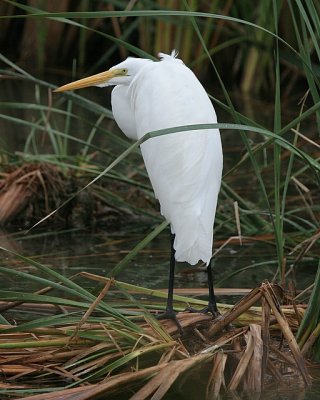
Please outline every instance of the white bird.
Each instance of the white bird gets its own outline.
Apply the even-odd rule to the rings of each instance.
[[[200,260],[206,262],[208,275],[209,297],[208,307],[204,310],[217,314],[217,309],[212,281],[211,263],[213,243],[213,228],[218,196],[220,188],[223,162],[220,134],[218,129],[207,129],[174,133],[149,139],[140,146],[145,165],[156,196],[160,203],[161,213],[171,225],[171,254],[167,308],[163,316],[171,318],[177,321],[173,309],[173,288],[175,261],[184,261],[194,265]],[[159,52],[160,62],[130,57],[106,71],[68,84],[55,90],[59,92],[91,86],[114,86],[111,99],[113,115],[118,125],[128,138],[136,140],[153,131],[187,125],[217,123],[215,110],[204,88],[194,74],[178,57],[174,50],[170,56]]]

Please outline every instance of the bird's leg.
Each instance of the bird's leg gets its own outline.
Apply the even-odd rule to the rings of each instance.
[[[209,294],[208,307],[201,312],[211,312],[212,316],[216,318],[219,314],[218,308],[217,307],[215,295],[214,291],[213,278],[212,269],[211,262],[212,264],[212,259],[211,259],[209,264],[207,267],[208,287]]]
[[[175,252],[174,245],[173,247],[175,235],[171,233],[170,242],[171,246],[170,259],[169,280],[168,287],[168,295],[167,299],[166,312],[170,314],[174,314],[173,307],[173,297],[174,283],[175,263]]]
[[[180,333],[182,332],[182,328],[176,316],[176,314],[173,309],[173,295],[174,283],[175,263],[176,265],[175,256],[174,243],[175,235],[171,233],[170,242],[171,242],[170,263],[169,273],[168,294],[167,299],[166,310],[164,313],[157,316],[158,319],[171,319],[175,322],[179,329]]]
[[[189,307],[188,306],[187,311],[197,313],[201,313],[205,314],[209,312],[213,315],[214,319],[220,315],[217,307],[214,290],[213,279],[212,269],[211,262],[212,264],[212,260],[211,258],[209,265],[207,266],[207,270],[208,288],[209,296],[208,305],[204,308],[199,310]]]

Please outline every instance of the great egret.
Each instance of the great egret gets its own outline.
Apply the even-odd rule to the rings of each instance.
[[[174,319],[178,323],[173,308],[173,294],[175,261],[185,261],[193,265],[202,259],[207,265],[209,296],[208,307],[202,311],[210,312],[215,316],[218,312],[213,289],[211,263],[213,239],[213,230],[218,194],[220,189],[223,160],[219,129],[205,129],[207,130],[186,131],[149,139],[140,146],[146,168],[156,196],[160,203],[161,213],[171,224],[171,250],[167,307],[163,317]],[[78,89],[90,86],[114,86],[111,99],[113,115],[120,129],[130,138],[136,140],[149,132],[179,126],[217,122],[215,111],[203,87],[191,70],[185,66],[174,50],[170,55],[159,53],[160,61],[155,62],[150,60],[130,57],[106,71],[68,84],[56,89],[56,92]]]

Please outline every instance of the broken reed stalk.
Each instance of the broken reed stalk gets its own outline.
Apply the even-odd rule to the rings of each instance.
[[[261,357],[260,368],[262,377],[263,377],[269,364],[268,359],[269,339],[270,317],[271,310],[280,328],[281,332],[285,338],[294,358],[296,363],[296,367],[299,371],[303,379],[306,386],[309,386],[311,382],[306,367],[302,352],[301,352],[284,314],[281,309],[275,292],[279,287],[272,286],[268,283],[263,283],[260,288],[256,288],[246,296],[229,311],[216,321],[214,321],[213,325],[208,329],[207,334],[211,338],[223,330],[242,313],[246,311],[254,304],[261,299],[263,305],[262,318],[262,334],[261,343],[263,343]],[[246,339],[247,343],[246,349],[229,384],[228,388],[232,391],[236,389],[248,365],[253,353],[253,349],[252,345],[253,339],[250,334]],[[260,381],[262,386],[263,379]]]
[[[269,355],[270,334],[269,330],[270,324],[270,311],[271,313],[270,307],[268,303],[265,298],[266,297],[262,297],[262,321],[261,326],[262,328],[261,333],[263,345],[263,351],[261,367],[261,375],[262,377],[266,376],[267,367]],[[262,378],[262,390],[264,385],[264,380]]]
[[[87,321],[89,317],[93,312],[101,300],[105,297],[108,292],[114,281],[112,278],[111,280],[107,282],[96,299],[94,301],[83,316],[79,322],[74,332],[70,338],[70,342],[71,341],[77,336],[77,333],[83,324]]]
[[[223,315],[223,318],[218,318],[208,330],[207,335],[210,337],[212,337],[219,332],[220,332],[238,317],[245,312],[252,306],[260,300],[262,295],[260,288],[255,288],[247,295],[234,306],[230,311]]]
[[[264,379],[265,375],[262,375],[262,362],[264,350],[263,340],[261,334],[261,326],[256,324],[250,324],[250,334],[252,338],[253,348],[252,360],[251,361],[246,375],[246,379],[244,387],[245,390],[256,392],[261,392],[262,388],[262,383]]]
[[[92,384],[89,386],[82,386],[70,389],[61,390],[50,393],[36,395],[32,396],[24,397],[24,400],[58,400],[56,399],[71,400],[77,398],[86,399],[90,399],[105,393],[111,393],[122,385],[126,385],[130,386],[131,383],[135,383],[138,381],[143,380],[157,373],[166,367],[169,363],[164,363],[162,364],[143,369],[139,371],[122,373],[108,378],[108,382],[104,383]]]
[[[114,393],[121,394],[125,388],[138,390],[130,400],[151,398],[162,399],[175,382],[194,368],[200,366],[209,372],[206,390],[206,398],[216,398],[223,387],[231,391],[242,389],[248,392],[261,392],[267,371],[281,382],[283,378],[282,369],[286,366],[293,371],[294,379],[298,378],[298,371],[306,386],[311,383],[303,359],[287,321],[279,305],[276,294],[278,287],[265,283],[255,289],[216,322],[212,322],[210,316],[201,314],[179,313],[177,316],[186,333],[175,342],[170,335],[178,335],[177,326],[171,321],[156,321],[145,309],[138,310],[145,318],[145,322],[139,322],[139,330],[129,331],[114,318],[102,319],[99,324],[93,314],[109,291],[112,281],[107,280],[101,292],[91,304],[82,318],[65,326],[29,328],[18,332],[17,327],[11,328],[5,325],[1,326],[3,332],[0,336],[0,348],[4,349],[1,367],[13,388],[28,381],[32,388],[32,378],[36,387],[36,380],[46,371],[47,376],[62,380],[66,379],[74,385],[80,385],[85,382],[89,385],[70,389],[57,389],[56,392],[27,397],[28,400],[91,398],[98,395],[107,396]],[[242,312],[246,312],[258,300],[262,300],[262,314],[259,324],[253,323],[241,328],[234,328],[230,326]],[[271,315],[278,324],[280,331],[286,340],[291,353],[280,351],[270,340],[270,327]],[[132,372],[125,372],[122,368],[141,368]],[[133,312],[133,304],[128,309]],[[158,364],[150,365],[150,360]],[[148,358],[149,364],[143,364]],[[98,378],[103,380],[96,384]]]
[[[253,342],[252,335],[248,333],[244,335],[246,339],[246,348],[243,355],[240,360],[238,364],[235,372],[232,377],[228,386],[228,390],[233,391],[235,391],[240,383],[244,374],[245,374],[253,353]]]
[[[298,368],[303,378],[307,387],[311,384],[310,378],[306,368],[305,362],[295,338],[283,313],[277,299],[272,287],[268,284],[263,284],[261,288],[263,292],[263,294],[280,326],[281,331],[287,341],[289,347],[296,362]]]
[[[152,399],[162,399],[172,385],[177,379],[181,375],[185,372],[193,368],[202,363],[206,362],[213,357],[212,354],[201,354],[192,357],[188,359],[173,361],[167,364],[166,368],[162,369],[159,373],[130,398],[130,400],[143,400],[149,398],[153,393]]]
[[[221,388],[224,384],[225,387],[225,380],[224,375],[226,364],[227,359],[227,355],[222,352],[224,351],[218,351],[214,356],[213,360],[213,364],[210,376],[208,382],[206,390],[206,399],[214,398],[213,399],[218,398]]]
[[[306,356],[309,351],[315,343],[318,338],[319,338],[320,334],[320,323],[318,323],[318,324],[314,330],[312,332],[307,340],[304,344],[301,350],[302,355],[305,356]]]

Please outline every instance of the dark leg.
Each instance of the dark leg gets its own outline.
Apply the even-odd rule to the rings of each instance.
[[[173,245],[175,237],[175,235],[171,233],[170,240],[171,247],[170,258],[169,280],[168,285],[168,294],[167,301],[166,312],[170,314],[174,314],[173,307],[173,296],[174,282],[175,262],[175,251]]]
[[[166,309],[165,313],[158,315],[158,319],[170,319],[174,320],[178,327],[180,331],[181,332],[182,332],[182,328],[179,322],[176,317],[176,314],[173,309],[173,296],[174,282],[175,262],[176,264],[175,257],[175,251],[173,246],[175,235],[173,234],[172,233],[170,239],[171,243],[170,264],[169,274],[168,293],[166,308]]]
[[[207,312],[211,312],[214,317],[216,317],[220,314],[219,313],[216,302],[214,290],[212,269],[211,265],[212,259],[207,267],[208,285],[209,296],[209,300],[208,303]]]
[[[213,277],[211,263],[212,259],[207,267],[207,268],[208,290],[209,294],[208,306],[204,308],[199,310],[189,307],[188,306],[187,311],[197,313],[203,313],[205,314],[209,312],[213,315],[214,319],[215,318],[220,315],[216,304],[215,294],[214,293]]]

